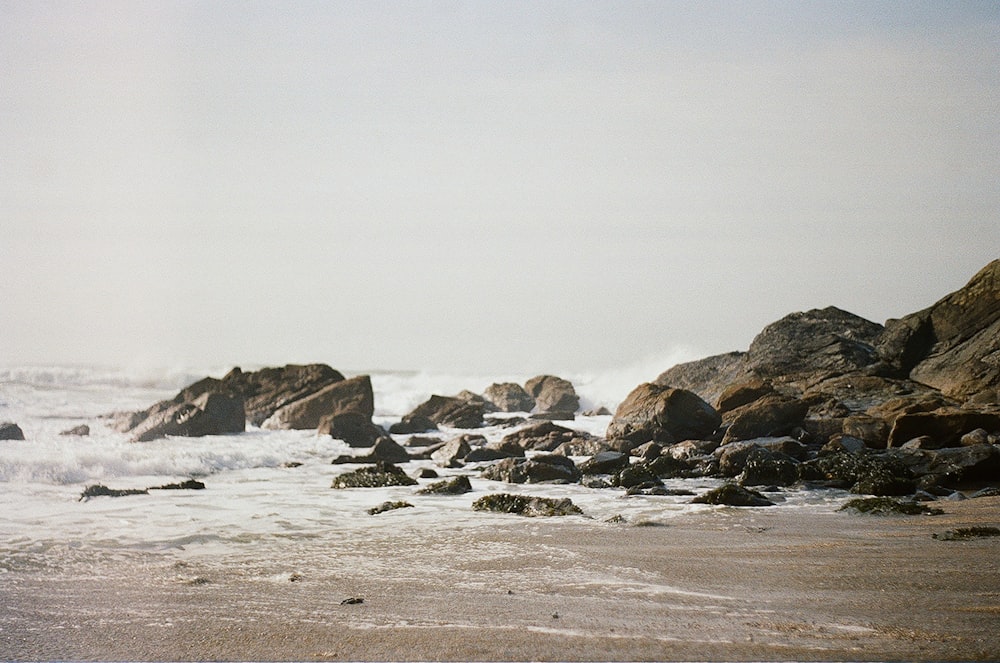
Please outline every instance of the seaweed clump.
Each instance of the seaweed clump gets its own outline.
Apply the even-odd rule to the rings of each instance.
[[[775,506],[774,502],[770,501],[759,492],[742,487],[731,482],[693,499],[692,503],[746,507],[758,507]]]
[[[582,515],[583,511],[568,498],[558,499],[502,493],[487,495],[476,500],[472,506],[473,510],[515,514],[529,517],[548,516]]]
[[[965,540],[975,538],[1000,537],[1000,528],[994,527],[973,526],[975,527],[961,528],[953,530],[948,530],[941,534],[934,533],[931,538],[947,541]]]
[[[839,511],[851,510],[861,514],[874,515],[940,515],[944,513],[941,509],[910,501],[904,501],[883,497],[875,497],[871,498],[859,498],[850,500],[841,507]]]
[[[102,484],[97,484],[86,487],[82,493],[79,501],[86,501],[93,497],[105,496],[112,497],[118,497],[132,495],[148,494],[148,489],[112,489]]]

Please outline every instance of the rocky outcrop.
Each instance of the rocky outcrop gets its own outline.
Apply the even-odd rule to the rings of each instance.
[[[133,442],[144,442],[168,436],[178,436],[195,437],[240,433],[245,430],[246,420],[242,398],[228,393],[210,392],[201,394],[192,401],[177,404],[149,416],[131,430]]]
[[[534,399],[536,408],[539,412],[575,413],[579,407],[579,398],[571,382],[555,376],[547,375],[541,375],[528,380],[524,386],[526,392]]]
[[[890,320],[878,344],[879,357],[899,375],[935,388],[948,396],[963,400],[985,393],[987,401],[996,402],[997,390],[1000,385],[1000,260],[994,260],[973,277],[963,288],[947,296],[928,308],[897,320]]]
[[[663,372],[654,380],[655,384],[693,391],[708,403],[716,403],[727,388],[734,384],[753,379],[746,368],[746,352],[731,352],[677,365]]]
[[[0,425],[0,440],[23,440],[25,439],[23,431],[16,423],[10,422],[2,422]]]
[[[621,438],[629,440],[637,445],[651,441],[667,445],[686,440],[710,437],[723,421],[715,409],[691,391],[646,382],[633,390],[619,406],[607,430],[608,438]]]
[[[292,429],[301,430],[316,429],[324,417],[351,412],[358,413],[370,420],[374,410],[374,399],[370,376],[363,375],[353,378],[339,381],[311,394],[282,407],[262,423],[262,427],[268,429]]]

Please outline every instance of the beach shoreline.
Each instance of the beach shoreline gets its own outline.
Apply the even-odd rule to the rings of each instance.
[[[1000,537],[945,542],[932,536],[963,527],[1000,525],[1000,497],[935,503],[946,511],[940,516],[878,517],[828,510],[719,508],[681,515],[660,526],[617,525],[578,518],[524,518],[483,514],[482,527],[413,530],[392,537],[383,528],[350,541],[313,540],[294,544],[285,559],[254,559],[251,551],[215,559],[210,550],[128,551],[95,559],[90,577],[70,576],[56,568],[22,569],[1,575],[0,658],[9,660],[988,660],[1000,658]],[[349,557],[368,561],[347,574]]]

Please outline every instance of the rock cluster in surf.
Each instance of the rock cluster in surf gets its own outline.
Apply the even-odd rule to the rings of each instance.
[[[412,459],[431,459],[443,468],[464,468],[483,477],[511,483],[583,482],[586,486],[623,488],[631,494],[671,494],[662,481],[669,478],[722,477],[733,485],[708,499],[725,503],[760,505],[769,500],[759,494],[789,486],[841,488],[868,495],[914,496],[926,500],[1000,484],[1000,262],[987,264],[966,286],[925,309],[881,325],[834,307],[790,314],[763,329],[747,349],[674,366],[650,382],[637,386],[620,404],[601,439],[554,422],[572,420],[581,404],[572,384],[555,376],[538,376],[521,385],[498,382],[480,394],[434,395],[386,431],[372,422],[374,399],[368,375],[348,379],[327,365],[288,366],[247,373],[237,368],[220,380],[207,378],[144,411],[113,416],[112,425],[139,441],[166,435],[208,435],[241,432],[247,424],[276,429],[315,429],[372,452],[338,460],[379,464],[359,479],[359,485],[377,485],[378,474],[399,482],[399,473],[386,467]],[[485,425],[510,425],[514,429],[499,441],[489,442],[474,430]],[[423,435],[441,429],[447,439]]]

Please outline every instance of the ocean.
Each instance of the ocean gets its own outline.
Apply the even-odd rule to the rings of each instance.
[[[0,368],[0,421],[13,421],[23,429],[26,441],[0,441],[0,584],[17,582],[18,573],[51,572],[67,578],[94,576],[95,560],[128,558],[133,564],[178,564],[179,574],[195,561],[213,568],[237,568],[261,578],[288,578],[303,567],[330,566],[329,549],[338,542],[337,564],[356,569],[385,564],[384,560],[353,558],[343,543],[374,537],[405,537],[428,531],[453,531],[457,536],[472,529],[523,525],[523,517],[473,512],[471,502],[487,493],[508,492],[570,499],[585,512],[582,518],[598,527],[614,527],[613,522],[656,525],[695,511],[717,508],[690,504],[690,497],[626,496],[621,489],[592,489],[579,485],[518,485],[494,482],[472,475],[473,493],[456,496],[416,496],[416,487],[332,490],[333,477],[358,466],[330,464],[337,455],[365,452],[313,431],[248,429],[244,434],[193,438],[170,438],[136,444],[107,426],[103,416],[111,412],[143,409],[206,375],[221,377],[229,367],[205,371],[130,371],[103,367],[33,366]],[[451,395],[465,389],[479,393],[496,381],[523,381],[530,376],[468,376],[405,371],[370,371],[376,400],[374,422],[387,427],[433,394]],[[572,376],[584,408],[605,406],[612,410],[637,382],[625,387],[622,376]],[[145,489],[194,478],[206,484],[205,490],[155,490],[137,496],[80,498],[85,487],[99,483],[113,489]],[[846,496],[836,491],[788,491],[774,497],[788,507],[826,511]],[[600,436],[605,432],[611,416],[582,416],[560,424]],[[668,487],[703,492],[721,483],[715,479],[668,480]],[[403,467],[412,477],[423,467],[433,468],[444,478],[463,473],[462,469],[443,469],[428,460],[407,462]],[[406,500],[415,506],[371,516],[367,510],[384,502]],[[511,430],[496,426],[475,430],[492,441],[501,438]],[[88,436],[60,434],[83,423],[91,428]],[[440,434],[447,439],[465,431],[445,430]]]

